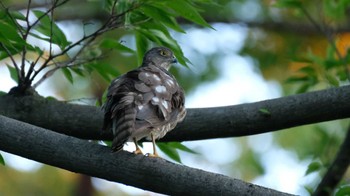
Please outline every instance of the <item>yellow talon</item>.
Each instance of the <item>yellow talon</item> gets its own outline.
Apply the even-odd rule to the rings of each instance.
[[[135,149],[134,154],[137,154],[135,155],[139,154],[143,154],[143,153],[139,147],[138,147],[137,143],[136,138],[133,138],[134,143],[136,147],[136,151]]]
[[[150,157],[160,158],[160,157],[157,152],[156,149],[155,139],[152,133],[151,134],[153,149],[153,154],[148,153],[147,155]]]

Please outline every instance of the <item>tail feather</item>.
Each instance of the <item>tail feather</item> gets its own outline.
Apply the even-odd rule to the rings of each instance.
[[[118,151],[123,148],[124,143],[128,141],[131,134],[135,127],[136,110],[134,106],[131,104],[129,105],[128,105],[124,108],[118,111],[118,114],[116,114],[113,120],[113,124],[112,129],[114,137],[112,144],[112,150],[114,151]]]

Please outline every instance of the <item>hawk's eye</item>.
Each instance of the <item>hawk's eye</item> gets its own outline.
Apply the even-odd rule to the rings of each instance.
[[[159,53],[161,56],[167,56],[167,54],[164,50],[160,50]]]

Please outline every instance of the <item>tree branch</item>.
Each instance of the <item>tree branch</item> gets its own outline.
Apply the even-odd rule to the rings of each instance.
[[[343,87],[335,88],[285,97],[252,103],[221,107],[188,109],[188,114],[184,121],[177,126],[174,130],[168,133],[161,141],[185,141],[218,138],[244,136],[269,132],[309,124],[339,119],[350,118],[350,86]],[[103,140],[111,140],[113,136],[109,133],[101,133],[101,129],[103,120],[103,113],[100,108],[92,106],[69,104],[53,100],[45,99],[39,96],[29,96],[19,97],[7,95],[5,96],[0,96],[0,115],[6,116],[26,122],[58,132],[84,139]],[[268,113],[259,110],[266,109]]]
[[[0,149],[4,151],[74,172],[82,173],[88,175],[137,187],[155,192],[172,195],[290,195],[285,193],[280,192],[248,183],[219,174],[212,173],[169,162],[163,159],[157,158],[152,158],[123,151],[116,153],[112,153],[108,147],[100,145],[72,137],[63,135],[41,128],[5,117],[0,116]]]
[[[333,195],[332,193],[337,185],[338,185],[350,164],[350,126],[349,126],[346,137],[341,147],[340,148],[334,161],[330,167],[320,183],[313,194],[313,196]]]

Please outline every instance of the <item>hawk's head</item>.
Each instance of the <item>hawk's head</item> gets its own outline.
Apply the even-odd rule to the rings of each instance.
[[[147,65],[152,64],[158,66],[159,66],[168,70],[172,64],[177,62],[177,60],[171,50],[165,47],[155,47],[146,52],[145,57],[144,55],[142,66],[149,66]]]

